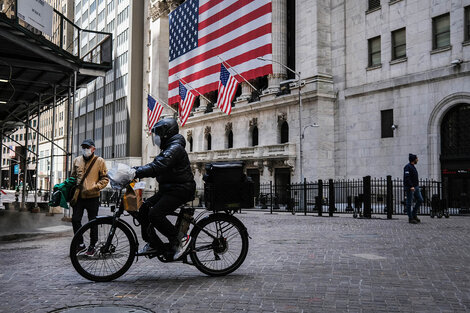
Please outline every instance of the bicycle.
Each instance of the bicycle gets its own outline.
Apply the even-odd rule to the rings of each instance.
[[[194,266],[203,273],[210,276],[222,276],[230,274],[241,266],[247,255],[249,243],[249,237],[247,229],[241,221],[233,215],[235,210],[230,209],[220,210],[204,210],[195,219],[193,216],[195,211],[194,207],[180,207],[178,213],[170,214],[178,217],[175,225],[181,232],[186,233],[192,224],[190,232],[191,242],[188,250],[177,260],[168,259],[162,254],[139,254],[139,242],[135,231],[130,224],[120,218],[124,213],[124,207],[121,203],[123,187],[115,188],[118,195],[113,216],[100,216],[82,226],[73,237],[70,247],[70,256],[73,267],[81,276],[92,281],[101,282],[111,281],[118,278],[127,272],[136,258],[143,256],[150,258],[156,258],[162,262],[181,262]],[[94,254],[90,256],[86,255],[85,250],[79,251],[82,236],[85,243],[90,241],[92,228],[97,229],[98,239],[94,247]],[[134,223],[136,227],[134,213],[129,212],[134,218]]]

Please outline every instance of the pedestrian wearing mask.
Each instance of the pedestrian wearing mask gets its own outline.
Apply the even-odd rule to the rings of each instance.
[[[82,154],[74,159],[72,167],[72,171],[71,175],[77,179],[77,185],[80,190],[78,198],[76,203],[73,207],[72,223],[74,234],[82,227],[81,220],[86,209],[89,221],[95,219],[98,213],[100,201],[99,202],[100,191],[107,186],[109,179],[107,176],[107,168],[103,158],[93,155],[96,149],[94,141],[90,139],[86,139],[81,143]],[[98,232],[97,228],[91,228],[90,243],[87,250],[82,237],[78,253],[86,251],[84,255],[92,256],[95,252],[95,245],[98,239]]]

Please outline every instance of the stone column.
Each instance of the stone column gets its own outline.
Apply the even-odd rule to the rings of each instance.
[[[248,100],[252,97],[251,96],[253,90],[251,86],[246,82],[241,82],[241,88],[242,92],[240,96],[235,100],[239,101],[243,101]]]
[[[198,116],[203,115],[207,108],[208,102],[205,98],[201,97],[199,97],[200,104],[198,108],[195,109],[194,116]]]
[[[272,56],[273,60],[281,63],[287,66],[287,0],[272,0]],[[277,63],[273,62],[272,64],[273,68],[273,74],[268,75],[268,92],[275,92],[279,91],[281,81],[286,79],[287,75],[286,76],[287,71],[284,67]]]

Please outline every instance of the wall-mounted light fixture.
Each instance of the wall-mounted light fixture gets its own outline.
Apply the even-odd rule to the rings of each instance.
[[[395,131],[398,127],[398,125],[394,124],[391,125],[392,130],[394,130]]]

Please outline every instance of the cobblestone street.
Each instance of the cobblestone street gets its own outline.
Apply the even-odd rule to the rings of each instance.
[[[216,278],[206,276],[193,267],[182,264],[163,264],[154,259],[140,258],[125,275],[115,281],[107,283],[95,283],[87,281],[74,271],[68,256],[68,247],[72,234],[68,232],[52,236],[43,236],[30,240],[0,243],[0,293],[2,301],[0,312],[50,312],[61,308],[92,304],[99,305],[134,306],[157,312],[410,312],[470,312],[470,229],[468,217],[452,217],[448,219],[432,219],[427,216],[421,217],[422,223],[418,225],[409,224],[405,216],[396,217],[392,220],[380,219],[354,219],[349,215],[326,217],[280,214],[269,215],[263,212],[245,212],[236,216],[246,224],[251,238],[248,256],[242,267],[229,276]]]

